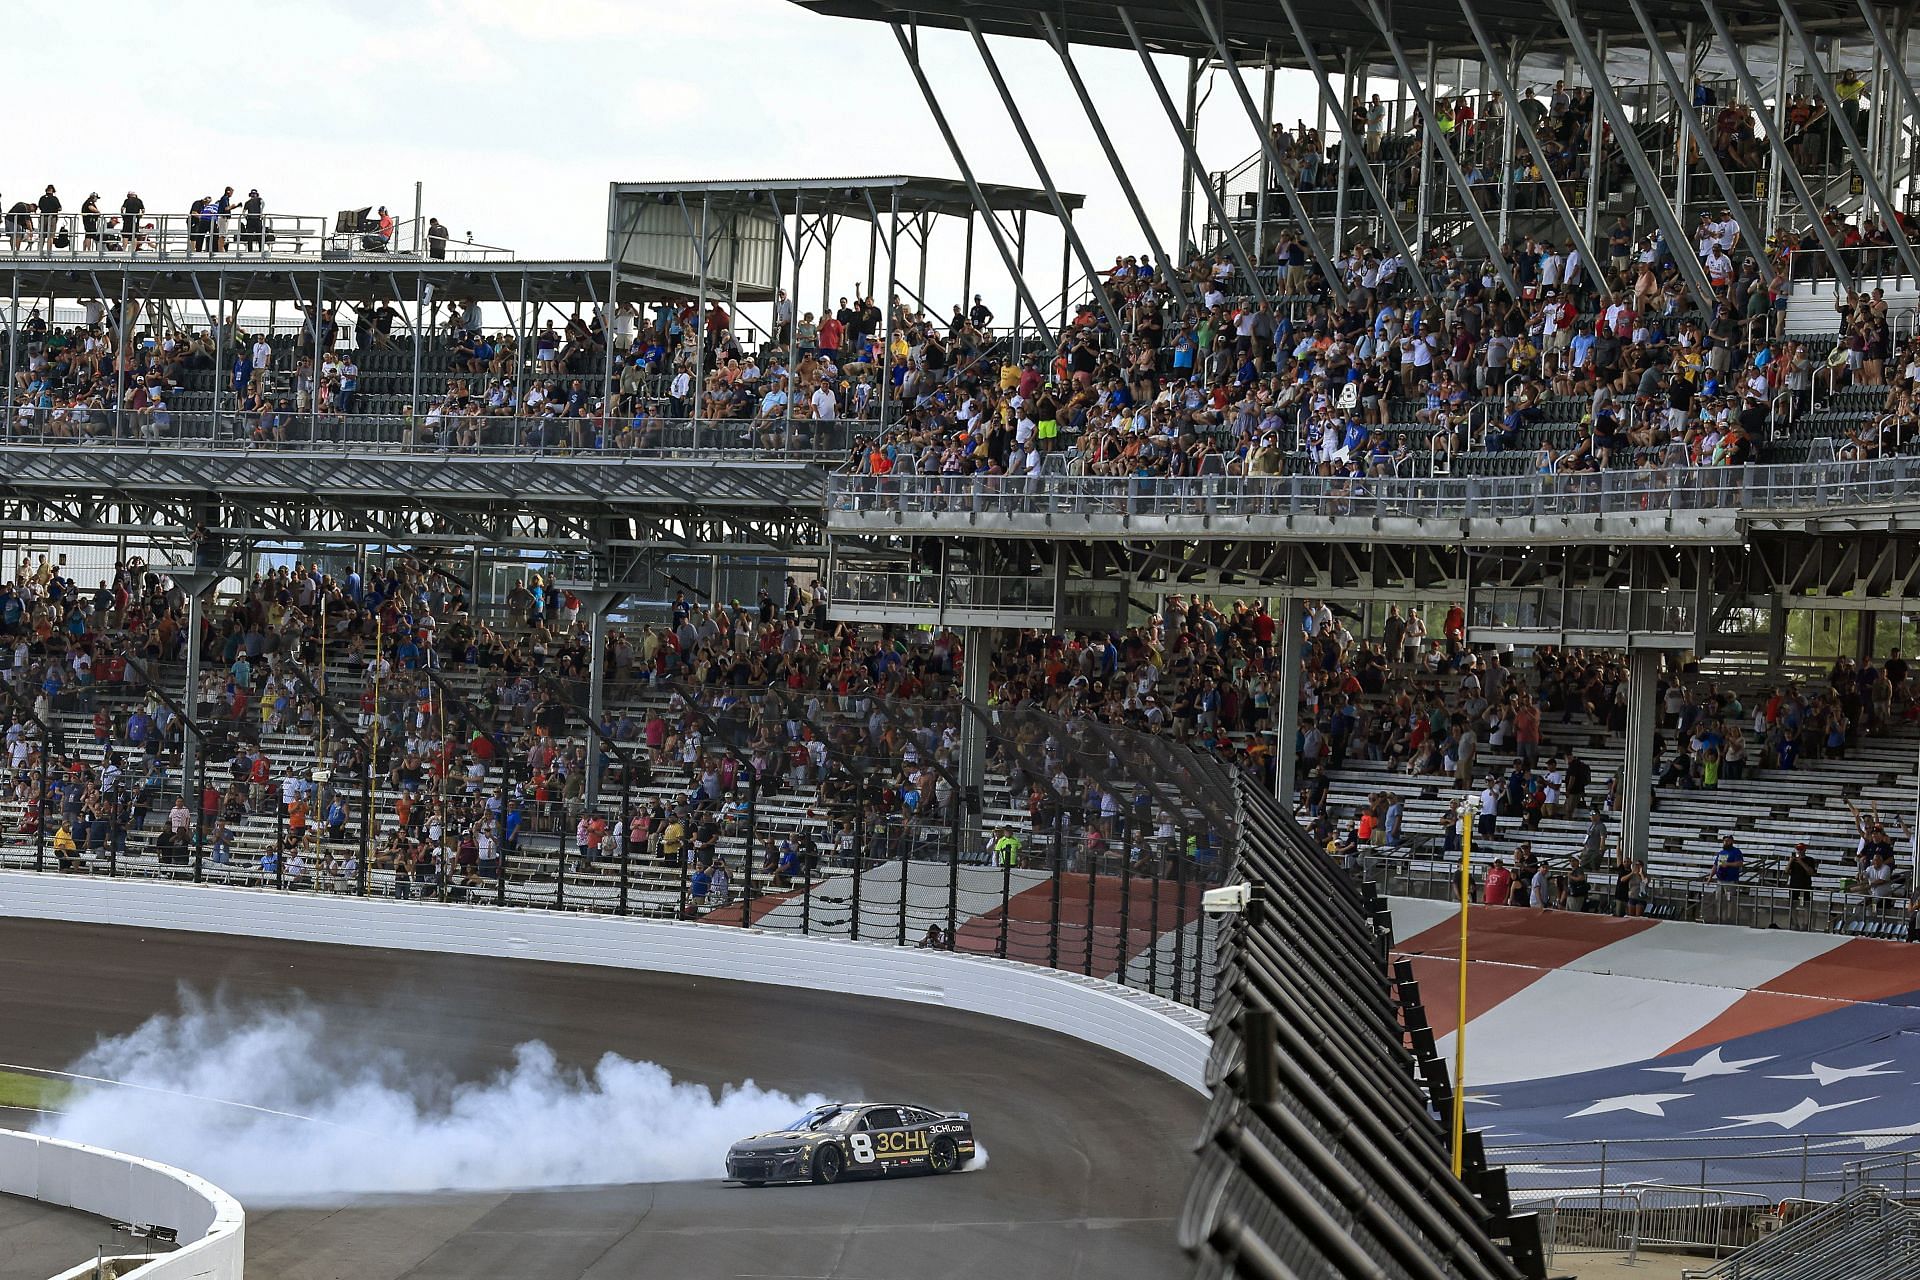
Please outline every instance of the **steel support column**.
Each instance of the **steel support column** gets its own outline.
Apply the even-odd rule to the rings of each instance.
[[[1174,131],[1178,135],[1186,165],[1202,191],[1224,239],[1226,248],[1247,283],[1249,291],[1258,302],[1265,303],[1268,299],[1254,265],[1248,258],[1238,236],[1234,231],[1223,203],[1208,180],[1207,172],[1194,147],[1194,143],[1174,105],[1151,54],[1140,36],[1129,11],[1124,6],[1116,6],[1115,11],[1123,23],[1131,43]]]
[[[1779,40],[1780,93],[1776,101],[1776,118],[1765,131],[1778,176],[1784,176],[1792,188],[1801,208],[1806,211],[1812,228],[1843,292],[1854,289],[1853,274],[1824,222],[1818,215],[1823,203],[1816,200],[1784,141],[1786,66],[1786,26],[1783,20]],[[1758,108],[1766,100],[1750,69],[1740,45],[1736,42],[1714,0],[1699,0],[1702,9],[1726,55],[1742,94]]]
[[[1416,242],[1422,254],[1426,252],[1431,231],[1432,203],[1430,195],[1430,158],[1433,147],[1430,135],[1422,128],[1420,135],[1420,145],[1416,192],[1415,231]],[[1432,85],[1436,80],[1438,61],[1436,44],[1428,42],[1426,53],[1426,84]],[[1412,102],[1409,87],[1413,82],[1411,77],[1403,75],[1401,79],[1402,102]],[[1406,127],[1404,109],[1402,115],[1402,128]]]
[[[1330,109],[1339,128],[1342,141],[1343,175],[1347,157],[1355,151],[1360,153],[1362,182],[1381,217],[1384,229],[1395,249],[1402,256],[1407,270],[1419,284],[1423,294],[1432,290],[1419,256],[1404,238],[1383,188],[1365,163],[1364,138],[1353,139],[1350,116],[1334,95],[1329,78],[1299,19],[1292,0],[1281,0],[1281,8],[1308,67],[1315,79],[1320,99]],[[1342,242],[1336,234],[1336,246]]]
[[[1747,252],[1755,255],[1757,261],[1766,261],[1766,237],[1756,227],[1723,166],[1697,113],[1688,106],[1677,112],[1684,125],[1683,132],[1693,143],[1744,238]],[[1677,100],[1686,99],[1688,82],[1673,65],[1641,1],[1627,0],[1646,39],[1655,70]],[[1772,276],[1770,267],[1764,279]]]
[[[1263,165],[1277,180],[1293,214],[1305,247],[1328,282],[1335,297],[1344,303],[1347,295],[1344,282],[1333,260],[1313,227],[1297,188],[1282,163],[1273,141],[1270,127],[1266,125],[1247,88],[1241,71],[1224,40],[1218,25],[1202,3],[1193,10],[1200,21],[1248,116],[1258,131]],[[1257,258],[1260,251],[1257,243],[1255,253]]]
[[[957,774],[964,817],[955,841],[972,851],[984,848],[982,791],[985,777],[987,711],[990,689],[992,631],[983,627],[967,627],[961,633],[962,654],[961,691],[963,710],[960,720],[960,751]]]
[[[1161,279],[1177,302],[1184,306],[1189,296],[1175,263],[1168,257],[1123,162],[1114,146],[1104,121],[1093,104],[1071,52],[1071,44],[1063,39],[1051,17],[1044,12],[1036,12],[1034,20],[1043,38],[1056,54],[1110,168],[1157,263]],[[967,285],[963,292],[969,305],[971,300],[972,221],[970,217],[968,227],[966,277]]]
[[[1599,192],[1605,139],[1602,115],[1599,111],[1591,111],[1588,125],[1588,152],[1586,189],[1583,214],[1582,230],[1589,249],[1596,240],[1598,233]],[[1596,50],[1600,62],[1604,65],[1608,55],[1608,37],[1604,31],[1596,36]]]
[[[916,41],[910,41],[900,21],[896,17],[890,24],[902,54],[969,193],[975,207],[984,214],[989,233],[1011,277],[1019,299],[1025,302],[1038,330],[1050,344],[1052,339],[1043,311],[1027,284],[997,218],[978,183],[972,169],[950,126],[945,113],[922,67]]]
[[[1438,154],[1490,260],[1510,298],[1519,299],[1521,292],[1494,234],[1477,202],[1447,138],[1440,128],[1429,84],[1423,86],[1414,79],[1412,69],[1387,17],[1378,0],[1365,0],[1367,10],[1384,40],[1398,72],[1413,98],[1432,150]],[[1292,0],[1282,0],[1288,6]]]
[[[1281,687],[1275,700],[1276,728],[1275,759],[1275,797],[1288,813],[1293,813],[1299,780],[1296,776],[1296,746],[1299,730],[1301,679],[1304,651],[1300,600],[1288,595],[1277,602],[1279,631]]]
[[[1617,793],[1620,810],[1620,855],[1626,859],[1645,860],[1648,850],[1654,764],[1653,750],[1657,724],[1657,689],[1661,656],[1659,650],[1643,649],[1628,652],[1628,680],[1627,737],[1621,778]]]
[[[1586,272],[1601,295],[1610,296],[1603,266],[1595,254],[1591,243],[1592,231],[1577,219],[1557,179],[1549,167],[1543,145],[1531,123],[1520,110],[1515,81],[1491,41],[1471,0],[1460,0],[1460,8],[1506,106],[1502,140],[1507,152],[1506,165],[1510,172],[1512,161],[1510,141],[1516,132],[1539,169],[1551,203],[1575,244]],[[1595,164],[1590,161],[1588,182],[1590,193],[1595,185]],[[1520,60],[1516,55],[1512,62],[1516,68]]]
[[[1909,277],[1920,282],[1920,258],[1908,240],[1893,203],[1862,146],[1833,87],[1829,82],[1811,40],[1789,0],[1778,0],[1779,11],[1806,59],[1808,77],[1826,107],[1831,127],[1837,131],[1848,156],[1859,173],[1866,196],[1877,212]],[[1818,207],[1809,205],[1810,214]]]
[[[1670,253],[1696,295],[1695,306],[1708,308],[1715,293],[1693,248],[1687,230],[1681,226],[1675,213],[1660,196],[1661,185],[1634,133],[1633,127],[1568,0],[1548,0],[1566,32],[1575,57],[1589,81],[1597,104],[1605,113],[1613,130],[1614,138],[1635,177],[1648,206],[1659,224]]]
[[[589,631],[588,679],[586,712],[593,726],[600,726],[605,714],[606,642],[608,616],[611,610],[623,597],[621,593],[608,590],[589,590],[580,594],[583,607],[588,613]],[[589,812],[597,806],[601,793],[602,770],[590,756],[585,780],[584,803]],[[595,755],[601,754],[603,746],[591,728],[586,736],[588,748]]]
[[[1079,263],[1116,340],[1120,337],[1122,330],[1119,316],[1107,291],[1096,287],[1098,272],[1084,245],[1037,145],[977,22],[969,15],[964,21],[981,60],[1026,153],[1074,257]]]

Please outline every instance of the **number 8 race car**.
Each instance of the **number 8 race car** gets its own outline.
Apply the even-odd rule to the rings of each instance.
[[[910,1171],[946,1174],[971,1162],[978,1154],[969,1117],[966,1113],[943,1113],[911,1106],[835,1103],[814,1108],[786,1129],[756,1135],[735,1143],[728,1153],[726,1180],[756,1187],[772,1182],[836,1182],[848,1176],[883,1177]]]

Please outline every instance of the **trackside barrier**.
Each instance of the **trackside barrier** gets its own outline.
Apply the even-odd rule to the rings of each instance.
[[[207,1181],[188,1172],[139,1157],[52,1138],[0,1129],[0,1192],[123,1222],[167,1227],[176,1232],[180,1247],[174,1252],[156,1255],[138,1269],[142,1280],[242,1280],[245,1218],[240,1202]],[[66,1275],[91,1275],[95,1261],[87,1258]]]
[[[1203,1091],[1208,1047],[1204,1014],[1134,988],[1000,958],[722,926],[588,914],[284,893],[154,881],[98,880],[0,871],[0,915],[414,951],[442,952],[694,975],[936,1005],[1041,1027],[1112,1050]]]

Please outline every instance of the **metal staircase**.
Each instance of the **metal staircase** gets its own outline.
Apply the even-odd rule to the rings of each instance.
[[[1920,1211],[1892,1197],[1885,1188],[1867,1185],[1838,1200],[1792,1217],[1782,1229],[1707,1269],[1685,1271],[1688,1280],[1906,1280],[1920,1273]]]

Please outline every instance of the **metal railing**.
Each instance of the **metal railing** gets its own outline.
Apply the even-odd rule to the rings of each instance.
[[[116,205],[92,215],[69,209],[56,214],[0,213],[0,255],[23,259],[95,258],[149,260],[244,258],[390,259],[396,257],[429,258],[435,247],[421,231],[416,252],[413,220],[397,221],[390,245],[374,231],[337,232],[335,215],[260,214],[257,225],[236,205],[224,215],[207,218],[147,211],[136,217],[123,215]],[[511,249],[448,238],[440,247],[447,260],[505,262],[514,259]]]
[[[1779,1228],[1711,1268],[1684,1272],[1688,1280],[1829,1280],[1840,1276],[1852,1280],[1905,1280],[1920,1271],[1920,1212],[1901,1202],[1885,1188],[1868,1185],[1831,1204],[1808,1206],[1782,1202],[1778,1218]]]
[[[23,404],[16,406],[11,430],[0,433],[0,444],[63,449],[76,447],[109,448],[119,444],[193,450],[256,449],[290,453],[307,452],[379,454],[433,452],[527,456],[606,455],[634,457],[712,455],[832,462],[844,461],[857,438],[876,429],[873,423],[853,420],[796,419],[789,433],[783,419],[696,419],[646,415],[564,417],[421,414],[345,414],[294,410],[87,409],[84,413]]]
[[[1473,593],[1468,627],[1528,630],[1667,633],[1694,633],[1699,595],[1690,589],[1630,589],[1528,587],[1520,588],[1487,588]]]
[[[1405,518],[1454,521],[1535,517],[1822,510],[1920,501],[1920,456],[1854,462],[1688,467],[1490,477],[1453,475],[1363,478],[1205,474],[1188,476],[1029,475],[1019,477],[838,473],[828,479],[829,516],[840,520],[872,516],[893,524],[896,512],[940,516],[1023,515],[1157,519],[1184,517],[1264,517]]]
[[[1869,1185],[1893,1186],[1901,1194],[1920,1192],[1920,1139],[1901,1150],[1875,1150],[1894,1140],[1885,1135],[1836,1133],[1675,1138],[1607,1139],[1488,1146],[1488,1159],[1506,1166],[1515,1202],[1537,1202],[1574,1194],[1593,1194],[1653,1186],[1706,1188],[1774,1203],[1787,1199],[1830,1201]]]
[[[1636,1265],[1643,1246],[1711,1253],[1717,1259],[1757,1237],[1756,1219],[1772,1207],[1772,1201],[1763,1196],[1707,1188],[1662,1185],[1628,1187],[1555,1196],[1536,1206],[1543,1220],[1542,1236],[1548,1261],[1562,1261],[1565,1254],[1591,1251],[1624,1252],[1626,1265]]]

